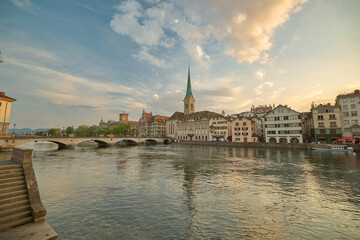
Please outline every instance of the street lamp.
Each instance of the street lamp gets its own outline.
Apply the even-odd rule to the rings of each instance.
[[[13,134],[15,134],[15,130],[16,124],[15,122],[14,125]]]

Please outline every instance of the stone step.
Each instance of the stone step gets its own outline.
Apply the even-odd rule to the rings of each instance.
[[[57,240],[58,238],[57,234],[50,226],[50,225],[45,222],[41,222],[39,223],[31,223],[21,226],[18,227],[2,233],[0,233],[0,239],[3,240],[13,240],[17,239],[28,240]]]
[[[20,190],[26,189],[25,185],[17,185],[19,186],[14,186],[5,188],[1,188],[0,190],[0,194],[11,192],[15,191]]]
[[[32,217],[31,211],[29,210],[27,211],[23,211],[19,213],[18,213],[3,217],[0,217],[0,225],[2,225],[8,223],[28,217]]]
[[[23,190],[14,191],[0,194],[0,200],[4,200],[12,197],[24,195],[25,194],[26,196],[27,192],[28,194],[27,189],[21,189]]]
[[[0,175],[4,174],[15,173],[19,173],[17,172],[21,173],[19,172],[23,173],[23,169],[21,168],[15,168],[11,169],[7,169],[1,170],[0,168]]]
[[[19,172],[3,173],[1,171],[0,175],[0,179],[5,179],[14,177],[23,176],[23,172]]]
[[[20,164],[13,164],[11,165],[4,165],[0,166],[0,172],[4,170],[18,169],[22,169],[22,168]]]
[[[13,203],[16,202],[24,200],[28,200],[28,195],[26,194],[22,194],[24,195],[15,196],[10,198],[4,199],[0,199],[0,208],[1,208],[3,204]]]
[[[24,176],[15,176],[17,177],[12,177],[1,179],[0,180],[0,185],[6,183],[17,182],[15,181],[23,180],[24,178]]]
[[[27,211],[28,211],[32,210],[30,209],[30,205],[28,204],[29,205],[24,205],[16,207],[10,208],[6,210],[2,211],[0,211],[0,218],[15,214]]]
[[[33,219],[30,215],[29,217],[25,217],[11,222],[5,223],[7,224],[0,224],[0,232],[3,232],[10,229],[33,222]]]
[[[0,183],[0,189],[4,189],[5,188],[17,186],[21,185],[25,186],[25,180],[23,179],[21,180],[15,181],[3,183]]]
[[[15,208],[21,206],[29,206],[30,202],[29,203],[29,199],[20,199],[20,200],[12,202],[7,203],[0,205],[0,212],[3,211],[7,210],[8,209]]]

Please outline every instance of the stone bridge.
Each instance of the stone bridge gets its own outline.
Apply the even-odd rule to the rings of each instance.
[[[75,148],[76,145],[80,143],[89,141],[93,141],[97,143],[99,147],[107,147],[113,145],[117,143],[122,143],[128,145],[132,144],[147,143],[159,143],[168,144],[173,142],[173,138],[157,137],[96,137],[98,136],[90,137],[34,137],[36,136],[28,137],[20,137],[0,137],[0,148],[12,148],[26,143],[33,142],[45,141],[52,142],[58,144],[59,149],[71,148]]]

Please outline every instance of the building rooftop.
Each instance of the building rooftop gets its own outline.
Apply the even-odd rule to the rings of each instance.
[[[10,102],[16,101],[16,99],[9,97],[5,95],[5,92],[0,92],[0,100]]]
[[[337,100],[339,98],[346,98],[356,96],[360,96],[360,90],[358,89],[354,90],[353,92],[344,94],[341,94],[337,96]]]

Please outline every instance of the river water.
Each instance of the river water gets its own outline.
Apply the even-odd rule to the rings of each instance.
[[[42,200],[47,210],[47,221],[59,235],[60,239],[266,239],[360,239],[360,156],[353,154],[294,150],[218,147],[214,146],[160,145],[105,148],[77,148],[73,150],[48,151],[52,145],[42,143],[36,147],[39,151],[33,151],[33,161]]]

